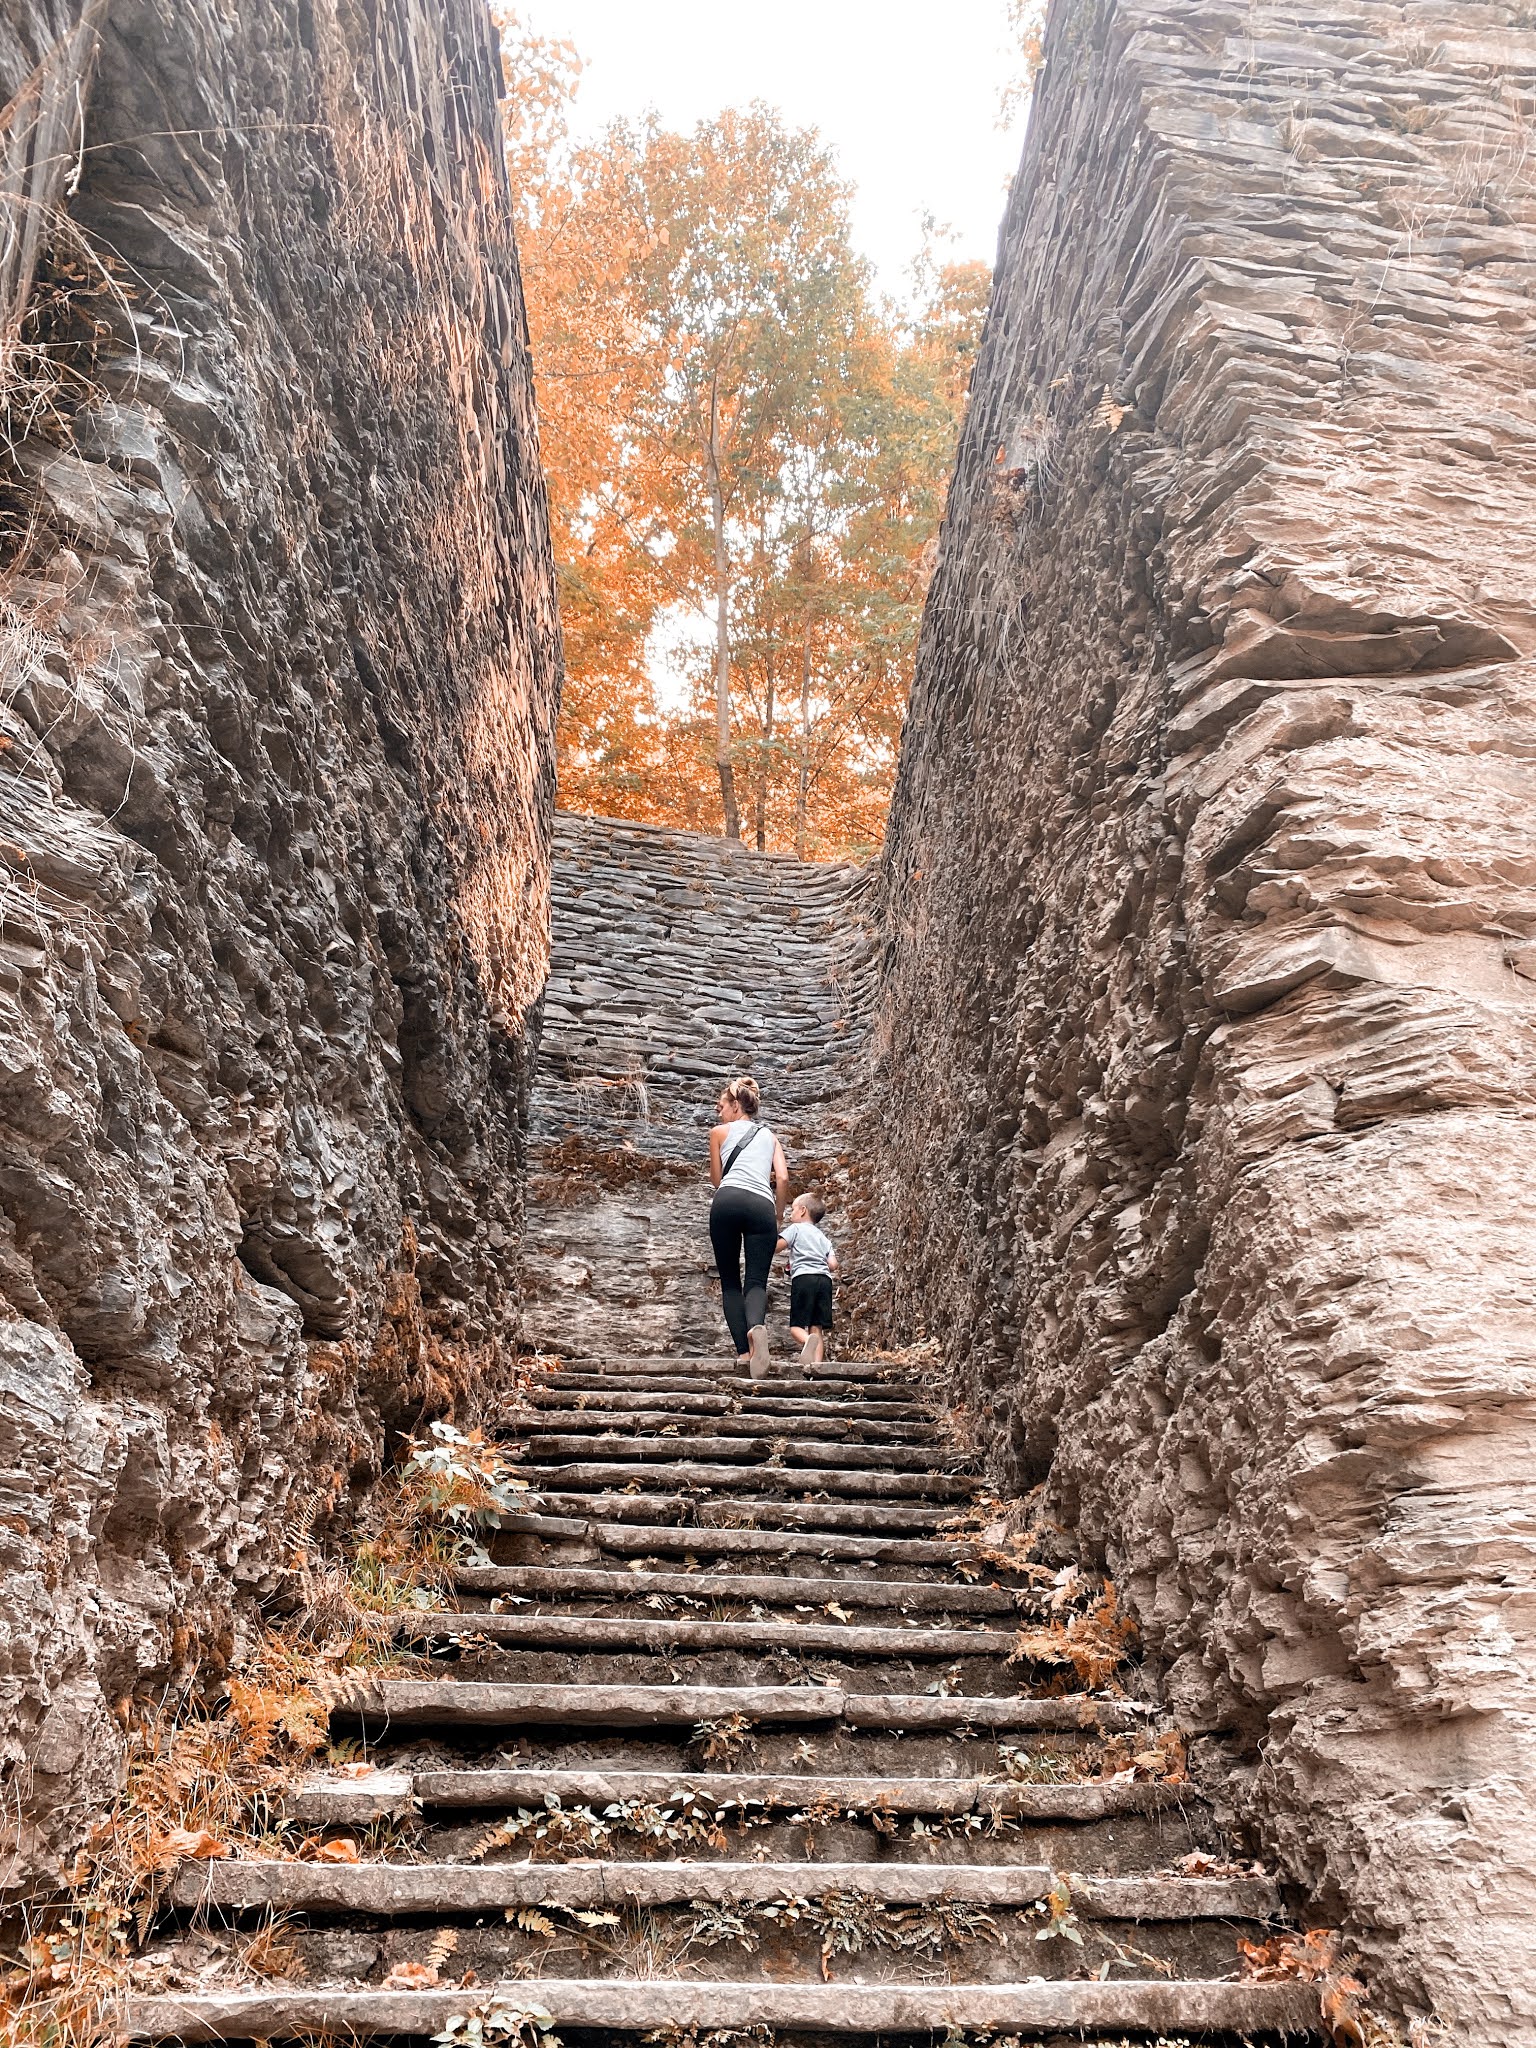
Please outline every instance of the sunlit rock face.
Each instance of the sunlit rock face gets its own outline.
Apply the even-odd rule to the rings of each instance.
[[[7,355],[0,754],[0,1734],[7,1815],[33,1814],[16,1876],[46,1861],[114,1778],[127,1703],[218,1673],[254,1603],[307,1530],[343,1517],[386,1445],[510,1349],[530,1010],[543,983],[557,635],[520,294],[497,131],[495,46],[480,0],[391,0],[365,11],[314,0],[122,0],[108,8],[16,0],[0,38],[7,120],[0,169],[25,235],[0,270]]]
[[[924,1316],[957,1361],[958,1391],[991,1421],[1001,1475],[1047,1491],[1107,1554],[1206,1768],[1263,1814],[1267,1845],[1371,1955],[1381,1984],[1470,2043],[1529,2042],[1536,2027],[1536,1610],[1536,1126],[1536,419],[1531,402],[1533,17],[1506,7],[1123,5],[1057,5],[931,598],[883,879],[889,960],[878,1046],[884,1249],[902,1331]]]

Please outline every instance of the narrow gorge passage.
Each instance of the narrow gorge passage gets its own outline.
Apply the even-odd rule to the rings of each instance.
[[[524,1403],[502,1419],[531,1490],[440,1609],[402,1614],[401,1638],[423,1654],[409,1676],[381,1676],[337,1702],[332,1733],[366,1736],[368,1771],[343,1765],[302,1785],[288,1814],[329,1856],[185,1864],[169,1895],[182,1992],[138,2000],[131,2026],[144,2040],[354,2037],[690,2042],[848,2037],[1253,2043],[1318,2037],[1316,1987],[1243,1978],[1238,1940],[1260,1946],[1288,1923],[1277,1885],[1234,1855],[1181,1770],[1177,1732],[1112,1648],[1083,1688],[1058,1646],[1089,1640],[1098,1584],[1002,1549],[997,1506],[913,1363],[845,1354],[807,1373],[779,1348],[771,1381],[745,1380],[708,1327],[667,1353],[649,1348],[658,1320],[704,1324],[702,1149],[714,1079],[749,1051],[804,1135],[838,1126],[859,1019],[848,973],[859,935],[850,879],[730,852],[714,843],[565,820],[555,881],[556,974],[539,1100],[533,1233],[544,1240],[543,1354]],[[745,1048],[685,1001],[725,931],[803,936],[781,961]],[[590,951],[615,898],[667,906],[663,952]],[[239,1960],[275,1914],[292,1957],[288,1981],[261,1983]],[[617,1275],[645,1245],[660,1247],[629,1302]],[[622,1123],[608,1122],[620,1081],[630,1091]],[[598,1339],[555,1347],[561,1326]]]

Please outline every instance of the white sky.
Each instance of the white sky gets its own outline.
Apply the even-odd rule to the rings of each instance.
[[[654,106],[669,126],[685,129],[727,107],[760,98],[779,109],[793,125],[818,127],[855,185],[855,240],[887,292],[904,295],[906,267],[918,251],[925,211],[958,231],[952,254],[992,261],[1008,180],[1022,144],[1022,115],[1007,135],[997,128],[998,91],[1019,67],[1008,37],[1005,0],[774,0],[521,0],[522,19],[537,33],[571,39],[586,64],[572,124],[581,135]]]

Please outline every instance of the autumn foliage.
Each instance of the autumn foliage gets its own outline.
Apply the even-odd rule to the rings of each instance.
[[[867,854],[880,839],[923,598],[988,281],[985,265],[942,263],[931,245],[915,271],[916,312],[881,301],[850,241],[849,193],[822,141],[757,103],[676,135],[652,119],[613,125],[593,143],[573,144],[566,119],[581,67],[572,48],[535,37],[504,11],[505,115],[562,600],[568,678],[558,751],[562,803],[577,810],[719,831],[812,858]]]

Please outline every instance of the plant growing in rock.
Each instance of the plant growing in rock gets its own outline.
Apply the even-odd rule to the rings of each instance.
[[[1008,1661],[1031,1661],[1068,1667],[1079,1683],[1090,1691],[1114,1686],[1115,1677],[1138,1638],[1135,1620],[1121,1611],[1115,1586],[1105,1579],[1087,1610],[1041,1628],[1020,1630]]]
[[[487,1999],[471,2007],[465,2014],[450,2016],[442,2030],[430,2038],[442,2048],[492,2048],[492,2044],[514,2048],[561,2048],[561,2040],[549,2011],[539,2006],[517,2006],[501,2000]]]
[[[740,2029],[703,2029],[674,2024],[650,2031],[642,2037],[648,2048],[772,2048],[774,2037],[772,2028],[761,2025]]]
[[[748,1717],[738,1713],[714,1719],[707,1719],[695,1724],[689,1744],[700,1749],[704,1761],[722,1763],[729,1769],[741,1757],[755,1749],[755,1741],[751,1733],[752,1723]]]
[[[468,1852],[469,1860],[477,1860],[498,1849],[525,1842],[532,1856],[594,1853],[605,1855],[618,1835],[633,1841],[650,1855],[702,1844],[720,1850],[728,1845],[727,1824],[748,1827],[762,1824],[762,1818],[749,1810],[756,1802],[709,1803],[682,1789],[668,1802],[615,1802],[599,1811],[588,1805],[565,1806],[556,1794],[547,1794],[543,1809],[522,1808],[478,1837]]]
[[[143,1718],[128,1730],[125,1783],[113,1806],[96,1822],[63,1879],[71,1894],[66,1904],[47,1899],[19,1907],[14,1947],[0,1958],[0,2030],[8,2048],[93,2048],[113,2035],[112,2016],[131,1978],[133,1946],[147,1935],[169,1875],[183,1862],[219,1860],[241,1850],[271,1855],[292,1853],[279,1816],[283,1792],[326,1744],[330,1711],[355,1686],[358,1673],[388,1657],[375,1635],[362,1629],[318,1652],[301,1627],[289,1633],[267,1632],[217,1708],[195,1698]],[[249,1969],[279,1973],[284,1942],[272,1922],[242,1952]]]
[[[1001,1741],[997,1746],[998,1763],[1004,1774],[1010,1781],[1037,1784],[1060,1784],[1073,1782],[1080,1774],[1076,1760],[1049,1746],[1033,1749]]]
[[[463,1431],[444,1421],[433,1421],[425,1438],[410,1438],[392,1495],[386,1496],[376,1534],[356,1546],[348,1587],[360,1608],[393,1610],[406,1606],[431,1606],[445,1588],[453,1566],[464,1563],[490,1564],[490,1556],[478,1538],[501,1527],[506,1516],[528,1507],[529,1483],[517,1474],[515,1457],[477,1429]]]

